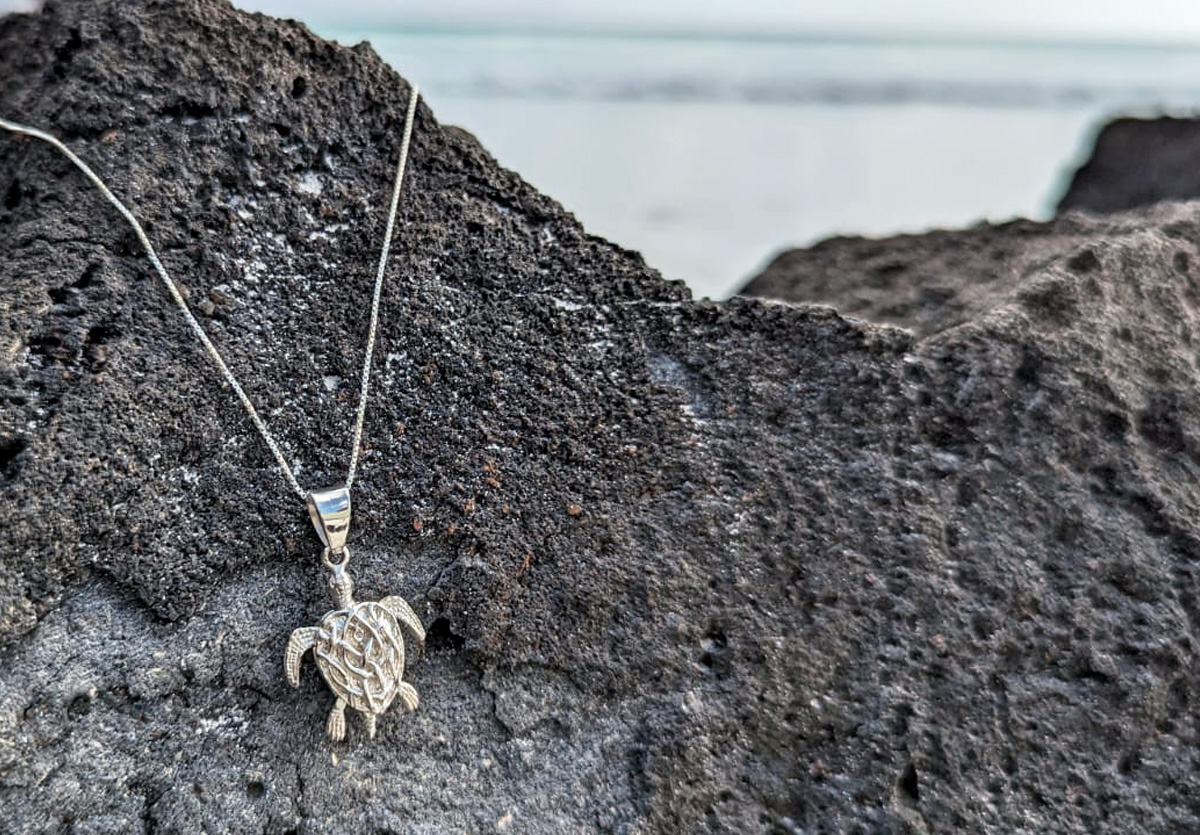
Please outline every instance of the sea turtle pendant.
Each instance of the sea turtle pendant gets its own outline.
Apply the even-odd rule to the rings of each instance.
[[[387,711],[397,696],[410,712],[418,708],[418,693],[412,685],[402,680],[405,658],[404,629],[414,637],[420,650],[424,647],[425,631],[419,618],[405,600],[398,596],[389,596],[377,602],[358,602],[353,599],[353,582],[346,570],[350,552],[343,542],[349,516],[348,490],[343,489],[310,495],[308,506],[327,546],[322,562],[330,569],[329,588],[338,608],[326,614],[318,626],[297,629],[292,633],[285,652],[284,664],[287,680],[293,687],[298,686],[302,656],[312,648],[317,668],[336,698],[327,723],[328,736],[336,742],[345,738],[345,710],[348,706],[362,714],[369,738],[375,738],[377,716]],[[344,516],[334,521],[319,506],[321,497],[335,494],[345,505]],[[334,546],[338,547],[339,562],[332,562]]]

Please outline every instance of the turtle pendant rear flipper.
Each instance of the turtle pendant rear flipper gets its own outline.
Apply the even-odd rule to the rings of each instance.
[[[346,703],[343,699],[337,698],[334,706],[331,710],[327,723],[327,734],[332,741],[343,741],[345,734],[345,711]]]

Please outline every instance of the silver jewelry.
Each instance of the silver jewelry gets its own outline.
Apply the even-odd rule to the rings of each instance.
[[[353,583],[347,571],[351,553],[346,544],[351,512],[350,492],[358,467],[385,269],[389,253],[419,95],[418,87],[412,85],[383,244],[376,273],[349,466],[344,486],[307,492],[300,485],[281,448],[167,272],[139,221],[90,167],[54,136],[35,128],[0,119],[0,128],[47,142],[68,158],[128,222],[179,310],[247,412],[251,420],[272,453],[288,485],[304,502],[324,548],[320,561],[331,572],[327,583],[338,608],[325,614],[319,626],[294,630],[284,654],[285,675],[289,683],[298,687],[301,656],[313,648],[318,669],[337,699],[327,722],[328,737],[339,742],[345,735],[344,709],[348,706],[362,713],[369,737],[374,738],[377,719],[398,696],[410,711],[419,706],[416,689],[402,680],[406,650],[401,630],[408,630],[423,650],[425,633],[422,622],[404,599],[393,595],[376,602],[356,602],[353,598]]]

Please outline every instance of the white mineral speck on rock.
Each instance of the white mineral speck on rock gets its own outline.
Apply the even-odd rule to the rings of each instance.
[[[297,187],[301,192],[315,196],[321,195],[324,188],[323,183],[318,175],[314,172],[309,171],[302,175],[299,179]]]

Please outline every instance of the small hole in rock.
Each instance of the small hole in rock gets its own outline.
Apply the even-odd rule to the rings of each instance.
[[[1075,254],[1068,259],[1067,264],[1068,268],[1077,273],[1089,273],[1094,271],[1101,266],[1100,260],[1092,249],[1085,248]]]
[[[919,791],[918,776],[915,766],[909,762],[900,778],[898,785],[899,789],[914,802],[920,799]]]
[[[56,334],[45,334],[34,338],[30,342],[30,348],[35,353],[43,355],[50,355],[56,352],[62,345],[62,339]]]
[[[14,180],[6,191],[3,200],[4,208],[11,211],[19,206],[22,200],[23,196],[19,181]]]
[[[433,622],[427,632],[426,639],[426,647],[428,652],[447,650],[453,652],[459,652],[465,644],[465,639],[461,636],[455,634],[451,631],[448,619],[444,618],[437,618]]]
[[[103,324],[92,327],[88,332],[85,338],[85,343],[101,345],[106,344],[118,338],[122,335],[121,331],[112,325]]]
[[[16,460],[28,445],[26,440],[18,437],[0,440],[0,479],[9,480],[15,477],[20,467]]]
[[[90,287],[101,268],[100,264],[91,264],[86,268],[81,276],[73,284],[75,288],[84,289]]]
[[[216,113],[216,108],[208,103],[190,100],[181,97],[173,103],[165,108],[160,112],[165,116],[177,119],[189,119],[198,120],[213,117]]]
[[[1038,385],[1045,363],[1044,358],[1034,353],[1026,353],[1015,371],[1014,376],[1017,381],[1029,385]]]
[[[56,78],[65,78],[69,71],[68,67],[71,63],[75,54],[79,52],[83,45],[80,28],[71,28],[67,41],[55,50],[55,60],[54,73]]]
[[[262,798],[265,793],[265,787],[262,781],[254,780],[247,783],[246,790],[248,797],[256,800]]]
[[[731,662],[726,652],[729,644],[727,634],[720,625],[715,623],[710,625],[700,644],[702,652],[699,660],[704,667],[711,670],[719,677],[724,677],[729,674],[731,667]]]
[[[302,76],[297,76],[293,82],[291,94],[294,99],[298,99],[304,96],[308,88],[307,80]]]
[[[1132,771],[1135,764],[1135,757],[1131,754],[1126,754],[1120,758],[1117,767],[1118,772],[1123,775],[1127,775]]]
[[[69,719],[76,719],[86,715],[91,712],[92,700],[87,694],[79,694],[72,699],[68,706],[67,713]]]
[[[711,624],[706,633],[706,637],[717,650],[722,650],[728,647],[728,639],[725,631],[719,624]]]

